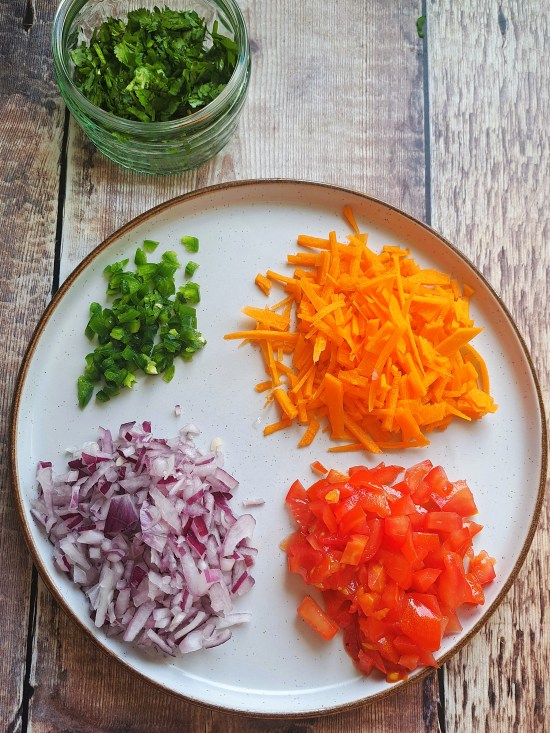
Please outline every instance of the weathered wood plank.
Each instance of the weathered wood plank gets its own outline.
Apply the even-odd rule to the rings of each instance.
[[[0,385],[0,484],[4,488],[0,495],[0,592],[2,631],[0,639],[0,719],[4,730],[20,731],[24,717],[23,698],[32,566],[22,535],[9,480],[8,431],[10,406],[18,368],[31,333],[51,294],[57,211],[59,172],[59,153],[63,130],[64,111],[57,97],[49,63],[50,22],[55,2],[43,3],[44,8],[33,18],[24,14],[24,3],[5,3],[0,4],[0,118],[2,122],[0,141],[0,158],[2,165],[0,184],[0,204],[2,224],[0,235],[0,318],[2,378]]]
[[[531,350],[546,401],[550,395],[548,316],[550,253],[548,199],[550,195],[550,152],[548,134],[550,71],[540,55],[550,31],[548,4],[542,0],[525,3],[474,0],[461,3],[429,3],[428,29],[431,142],[432,223],[455,243],[479,266],[510,309]],[[483,632],[445,667],[447,730],[506,731],[546,730],[550,724],[550,693],[544,683],[550,664],[550,578],[549,508],[547,500],[529,556],[512,590]]]
[[[62,280],[91,249],[116,228],[149,207],[185,191],[213,183],[255,177],[294,177],[324,181],[368,191],[423,217],[425,213],[423,125],[422,48],[414,27],[422,3],[357,3],[350,0],[336,4],[281,2],[242,1],[253,44],[253,73],[249,97],[237,135],[215,160],[198,170],[167,178],[150,178],[118,169],[93,150],[73,124],[70,131],[69,160],[63,231]],[[209,712],[156,691],[106,658],[61,611],[42,587],[39,595],[33,695],[30,718],[32,732],[41,733],[68,728],[75,733],[96,731],[197,730],[212,731],[309,731],[317,733],[377,730],[437,731],[437,676],[377,703],[353,712],[315,720],[289,721],[262,721]]]

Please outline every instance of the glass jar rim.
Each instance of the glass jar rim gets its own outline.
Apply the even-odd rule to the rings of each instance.
[[[125,119],[106,111],[89,101],[74,83],[65,58],[64,41],[67,20],[72,21],[77,12],[86,4],[87,0],[61,0],[54,17],[51,42],[55,70],[61,77],[80,108],[89,116],[120,132],[126,132],[139,130],[143,132],[154,130],[160,132],[167,132],[192,127],[196,123],[203,123],[210,117],[216,118],[217,114],[224,109],[226,103],[231,100],[240,87],[248,72],[250,51],[247,27],[241,9],[235,0],[221,0],[221,5],[229,12],[234,25],[235,41],[238,47],[238,54],[234,70],[227,84],[217,97],[206,105],[188,116],[167,121],[149,122]]]

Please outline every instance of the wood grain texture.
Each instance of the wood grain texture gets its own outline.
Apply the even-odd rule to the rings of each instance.
[[[431,205],[433,225],[452,240],[480,268],[508,306],[531,351],[547,405],[550,394],[548,308],[550,273],[550,153],[548,132],[550,73],[548,63],[540,55],[550,34],[550,14],[547,2],[498,2],[473,0],[464,3],[430,2],[428,8],[429,87],[431,139]],[[445,674],[447,730],[471,730],[495,733],[514,731],[543,731],[550,727],[550,692],[545,682],[550,664],[550,568],[549,509],[548,496],[528,559],[507,598],[481,634],[446,666]]]
[[[63,234],[62,280],[89,251],[116,228],[147,208],[186,191],[229,180],[281,177],[320,181],[355,188],[399,205],[422,219],[425,215],[422,71],[422,45],[414,27],[422,3],[393,2],[389,4],[347,2],[323,4],[323,13],[315,0],[299,3],[289,0],[274,2],[248,0],[240,3],[247,21],[252,47],[252,75],[247,102],[236,135],[214,160],[197,170],[165,178],[154,178],[118,169],[92,148],[73,124],[70,135],[69,168]],[[340,38],[337,53],[334,47],[334,37]]]
[[[0,158],[2,165],[0,184],[0,205],[2,225],[0,233],[0,318],[2,377],[0,384],[0,503],[0,610],[2,632],[0,638],[0,721],[3,730],[21,731],[24,716],[23,705],[32,566],[22,536],[9,481],[8,432],[10,406],[18,368],[31,333],[50,296],[54,258],[59,176],[59,151],[62,137],[64,112],[58,99],[49,66],[49,46],[50,20],[55,3],[43,3],[45,12],[24,21],[24,4],[3,2],[0,6],[0,115],[2,130],[0,137]]]
[[[165,178],[153,178],[117,168],[93,149],[73,123],[70,128],[60,270],[62,280],[85,255],[106,236],[140,212],[175,195],[213,183],[258,177],[294,177],[330,182],[373,193],[421,217],[425,215],[423,122],[422,47],[414,24],[420,12],[420,3],[358,3],[353,0],[338,3],[241,1],[247,21],[253,48],[253,71],[249,96],[236,136],[215,159],[198,170]],[[288,733],[326,733],[340,731],[391,731],[432,732],[438,730],[436,674],[392,697],[362,709],[316,720],[264,721],[212,712],[167,696],[138,680],[107,658],[60,610],[42,586],[39,597],[33,671],[34,693],[30,710],[30,729],[35,733],[69,730],[73,733],[163,730],[230,733],[240,731],[284,731]],[[339,38],[337,53],[333,39]]]

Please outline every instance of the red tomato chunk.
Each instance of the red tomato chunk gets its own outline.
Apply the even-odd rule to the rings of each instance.
[[[297,609],[301,618],[326,639],[331,639],[339,629],[343,630],[345,648],[361,671],[367,675],[378,669],[390,683],[403,679],[419,666],[438,666],[433,654],[439,650],[443,636],[461,631],[458,611],[463,604],[480,605],[484,603],[483,586],[495,579],[494,559],[484,551],[474,554],[472,539],[483,527],[469,518],[477,509],[471,492],[465,481],[450,482],[442,467],[425,460],[407,469],[381,464],[374,468],[355,466],[346,475],[332,470],[307,489],[298,481],[293,482],[285,501],[299,529],[285,541],[289,570],[302,576],[306,583],[322,593],[325,610],[308,594]]]

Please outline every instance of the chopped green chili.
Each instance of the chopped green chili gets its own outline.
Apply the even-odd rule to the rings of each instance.
[[[106,293],[112,300],[106,308],[94,301],[90,306],[90,315],[85,331],[88,338],[97,342],[95,350],[86,356],[86,366],[77,383],[78,403],[82,409],[88,404],[97,385],[96,399],[101,402],[107,402],[124,388],[131,388],[137,380],[136,373],[140,372],[151,375],[161,374],[167,383],[173,378],[175,370],[174,359],[179,356],[188,361],[207,342],[197,330],[197,319],[194,305],[200,301],[199,285],[190,281],[176,288],[174,275],[181,266],[175,253],[169,251],[162,254],[160,262],[148,263],[145,242],[142,249],[138,248],[134,257],[135,271],[126,270],[128,259],[108,265],[103,271],[108,281]]]
[[[185,247],[188,252],[193,253],[198,252],[199,248],[199,241],[196,237],[192,236],[182,236],[180,241]]]
[[[193,261],[189,261],[186,265],[185,270],[185,276],[188,277],[192,277],[195,272],[198,268],[199,264]]]

